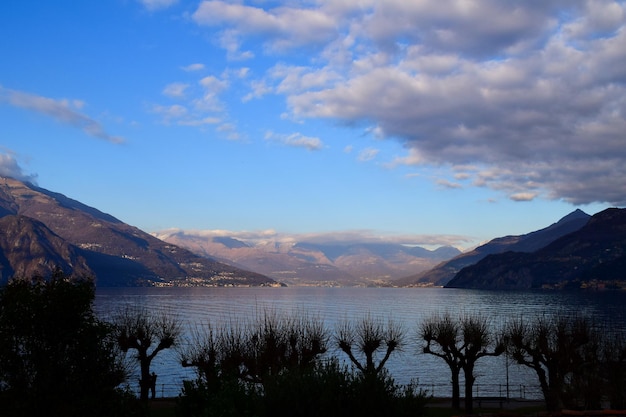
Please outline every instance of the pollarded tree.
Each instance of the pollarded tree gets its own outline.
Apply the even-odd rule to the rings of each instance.
[[[327,351],[328,336],[322,321],[302,313],[295,313],[291,315],[281,315],[266,311],[261,315],[250,320],[239,321],[234,319],[217,326],[208,323],[193,330],[189,342],[179,352],[183,367],[195,367],[198,375],[197,381],[186,381],[181,406],[202,415],[251,415],[258,415],[261,409],[268,407],[276,415],[281,415],[279,409],[289,409],[290,403],[311,412],[303,403],[320,402],[319,398],[314,399],[315,387],[301,385],[316,380],[317,372],[322,372],[327,368],[317,359]]]
[[[354,324],[345,320],[337,329],[336,338],[338,346],[349,358],[356,368],[365,376],[375,376],[379,375],[393,352],[401,350],[404,342],[405,332],[401,326],[389,319],[386,326],[382,320],[374,318],[370,314]],[[376,364],[377,354],[382,354],[384,350],[384,354]]]
[[[460,377],[461,365],[459,356],[457,352],[457,347],[460,337],[460,330],[459,323],[451,318],[450,314],[434,315],[422,322],[420,328],[420,337],[427,343],[422,352],[434,355],[443,359],[449,367],[451,371],[452,395],[452,406],[456,409],[460,409]]]
[[[209,324],[204,329],[196,330],[191,341],[181,355],[183,366],[191,366],[197,368],[201,377],[210,385],[216,383],[220,377],[227,375],[234,376],[246,382],[264,383],[268,377],[275,376],[285,371],[297,369],[302,370],[313,365],[318,357],[327,351],[328,336],[325,328],[320,320],[298,313],[292,315],[280,316],[275,313],[265,312],[263,316],[246,323],[234,322],[216,329]]]
[[[564,396],[566,389],[566,384],[573,381],[589,360],[588,355],[592,352],[587,348],[593,348],[595,337],[590,321],[580,316],[555,315],[551,317],[540,317],[530,321],[521,318],[511,321],[507,326],[505,337],[507,342],[508,353],[520,364],[528,367],[535,371],[539,381],[548,411],[555,411],[561,409],[564,405]]]
[[[421,325],[420,336],[426,343],[422,352],[442,358],[450,368],[453,394],[452,399],[453,408],[460,408],[460,371],[463,371],[465,382],[465,411],[470,415],[473,411],[473,387],[475,380],[474,370],[476,362],[482,357],[491,356],[497,356],[503,353],[505,349],[502,339],[491,331],[487,318],[481,315],[463,315],[456,321],[448,313],[440,315],[434,315],[424,321]]]
[[[139,309],[127,308],[120,311],[114,318],[117,341],[121,350],[125,352],[136,350],[136,358],[140,366],[140,397],[143,401],[148,399],[150,389],[155,383],[154,375],[149,374],[152,360],[156,357],[159,352],[172,347],[178,342],[182,329],[180,322],[177,318],[164,312],[158,313],[151,312],[144,308]]]
[[[203,327],[196,327],[191,334],[191,338],[179,352],[181,363],[183,367],[191,367],[195,368],[199,378],[206,384],[209,390],[213,390],[217,389],[222,372],[220,367],[224,357],[223,342],[223,338],[227,330],[225,327],[221,332],[217,331],[209,322]]]

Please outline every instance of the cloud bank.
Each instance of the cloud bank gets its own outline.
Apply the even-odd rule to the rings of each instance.
[[[407,153],[389,162],[389,166],[413,169],[431,167],[445,173],[433,181],[446,188],[489,187],[518,202],[541,198],[567,201],[576,205],[597,202],[626,206],[626,102],[626,4],[622,1],[598,0],[546,0],[541,2],[488,0],[465,2],[452,0],[392,1],[357,0],[295,1],[277,7],[274,2],[229,2],[204,0],[191,17],[198,26],[221,32],[226,52],[232,56],[248,52],[250,60],[257,56],[281,56],[280,62],[267,68],[264,74],[250,80],[250,91],[245,100],[261,99],[266,94],[283,95],[287,109],[295,119],[325,119],[347,125],[362,125],[375,130],[380,137],[401,142]],[[311,55],[304,60],[302,50]]]
[[[322,233],[302,233],[298,234],[280,233],[273,230],[249,231],[209,230],[186,230],[174,228],[152,233],[156,238],[165,239],[173,235],[184,235],[209,239],[216,237],[229,237],[240,240],[253,245],[272,243],[290,244],[301,243],[348,245],[353,244],[395,244],[432,247],[447,246],[464,247],[473,240],[467,236],[453,235],[384,235],[367,230],[357,230]]]

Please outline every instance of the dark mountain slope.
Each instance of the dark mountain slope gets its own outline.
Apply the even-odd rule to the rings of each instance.
[[[58,236],[68,243],[80,249],[82,255],[98,280],[98,285],[150,285],[155,282],[164,285],[256,285],[273,284],[274,281],[260,274],[246,271],[209,259],[198,256],[185,249],[164,242],[105,213],[59,194],[9,178],[0,178],[0,207],[6,212],[27,217],[39,221]]]
[[[584,227],[560,238],[543,248],[532,253],[509,252],[497,255],[491,255],[474,265],[463,268],[446,287],[490,289],[522,289],[547,287],[566,288],[577,288],[589,286],[591,281],[602,281],[607,282],[626,279],[626,209],[611,208],[594,215]]]
[[[79,250],[55,234],[42,223],[28,217],[17,215],[6,215],[0,219],[0,284],[6,283],[9,278],[13,276],[21,277],[44,276],[49,276],[57,267],[68,273],[84,276],[94,276],[93,272]]]
[[[590,216],[582,211],[577,209],[550,226],[524,235],[499,237],[494,239],[472,251],[461,254],[446,262],[441,263],[431,270],[396,281],[397,284],[408,285],[419,283],[433,283],[437,285],[445,285],[463,268],[478,262],[489,255],[503,253],[508,251],[523,252],[532,252],[544,247],[559,238],[583,227],[589,221]]]

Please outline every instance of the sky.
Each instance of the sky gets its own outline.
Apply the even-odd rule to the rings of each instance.
[[[626,2],[603,0],[326,0],[243,0],[223,1],[149,0],[57,1],[5,0],[0,3],[0,174],[25,180],[93,206],[149,233],[172,228],[245,236],[290,236],[380,240],[433,247],[449,244],[464,249],[499,236],[528,233],[551,224],[577,208],[593,215],[609,206],[626,206]]]

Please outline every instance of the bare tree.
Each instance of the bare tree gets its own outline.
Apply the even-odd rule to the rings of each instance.
[[[591,343],[594,337],[590,320],[577,316],[556,315],[551,317],[540,317],[530,322],[521,318],[512,321],[507,325],[506,336],[508,353],[520,364],[533,369],[537,375],[548,411],[556,411],[563,407],[566,383],[572,382],[576,375],[589,361],[589,355],[594,354],[589,348],[596,351],[595,344]]]
[[[214,389],[218,386],[221,373],[221,369],[220,365],[223,360],[224,355],[222,333],[214,328],[209,322],[203,327],[195,327],[191,334],[191,340],[180,349],[179,353],[182,366],[195,368],[198,374],[207,384],[210,389]]]
[[[345,321],[338,327],[336,337],[338,346],[349,358],[356,368],[366,376],[375,376],[380,373],[393,352],[397,350],[401,350],[404,342],[405,332],[403,328],[389,319],[386,325],[380,320],[373,318],[369,313],[365,318],[355,324],[351,322]],[[384,349],[384,355],[376,365],[376,357],[377,353],[381,354]]]
[[[143,401],[148,399],[150,388],[154,388],[156,375],[150,375],[150,366],[153,359],[163,350],[171,348],[178,342],[182,329],[180,322],[175,316],[165,313],[153,313],[144,308],[139,309],[127,308],[120,311],[114,318],[117,341],[122,351],[136,350],[136,358],[140,366],[140,397]]]
[[[244,323],[233,321],[228,325],[215,329],[209,324],[203,329],[197,329],[189,346],[181,355],[183,366],[192,366],[197,368],[202,376],[210,383],[217,382],[220,376],[227,374],[251,383],[264,383],[266,378],[277,375],[283,371],[311,366],[320,355],[326,352],[328,340],[327,332],[321,320],[299,313],[286,316],[279,316],[275,313],[265,311],[263,315],[256,320]]]
[[[473,411],[473,387],[475,380],[474,370],[476,362],[481,358],[487,356],[498,356],[504,352],[504,345],[501,339],[490,331],[488,319],[481,315],[463,315],[456,321],[448,313],[431,316],[421,324],[420,336],[426,343],[423,349],[424,353],[434,355],[444,360],[451,370],[452,394],[452,406],[460,409],[460,370],[464,372],[465,386],[465,411],[470,415]]]

